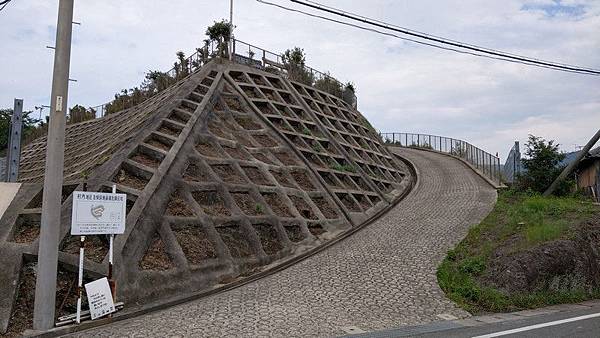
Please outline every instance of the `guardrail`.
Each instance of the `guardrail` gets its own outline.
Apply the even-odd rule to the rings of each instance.
[[[500,158],[497,157],[476,147],[465,141],[457,139],[440,136],[425,134],[401,133],[380,133],[380,136],[387,145],[425,149],[441,152],[460,158],[471,164],[478,171],[490,180],[498,185],[502,185],[502,175],[500,163]]]

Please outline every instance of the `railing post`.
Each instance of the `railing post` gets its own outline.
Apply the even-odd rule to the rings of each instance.
[[[466,150],[466,158],[467,162],[471,163],[471,158],[470,160],[471,153],[470,155],[471,149],[471,145],[468,143],[465,144]]]
[[[500,164],[500,158],[497,158],[497,179],[499,184],[501,183],[501,179]]]
[[[489,156],[485,155],[487,156],[484,156],[484,161],[483,170],[484,176],[486,173],[486,158]]]
[[[232,40],[232,51],[231,60],[235,62],[236,46],[236,42],[235,38],[233,39]]]

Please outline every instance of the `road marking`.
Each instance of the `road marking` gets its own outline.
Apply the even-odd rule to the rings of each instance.
[[[502,336],[525,331],[533,330],[545,327],[559,325],[566,323],[598,317],[600,317],[600,313],[596,313],[592,314],[586,315],[549,322],[533,325],[523,327],[504,331],[502,331],[474,337],[472,338],[489,338]]]

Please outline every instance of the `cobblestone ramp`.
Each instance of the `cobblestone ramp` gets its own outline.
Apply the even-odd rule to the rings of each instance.
[[[82,188],[82,180],[87,176],[88,190],[109,192],[113,184],[128,196],[126,232],[115,239],[115,271],[119,298],[131,307],[155,304],[236,282],[321,246],[384,211],[410,189],[414,179],[404,162],[398,160],[383,146],[379,137],[361,114],[336,97],[270,73],[224,61],[211,63],[136,107],[99,119],[69,126],[66,131],[65,163],[59,255],[64,287],[57,297],[60,313],[72,311],[74,293],[68,271],[77,271],[78,237],[69,236],[72,192]],[[6,272],[0,278],[0,332],[6,328],[11,314],[30,310],[24,295],[30,295],[34,279],[40,222],[46,138],[41,138],[23,149],[20,179],[24,184],[7,212],[0,221],[0,263]],[[85,266],[87,279],[106,275],[108,246],[105,237],[86,236]]]
[[[469,227],[481,221],[491,210],[496,199],[496,191],[461,162],[445,155],[410,149],[397,149],[398,154],[411,160],[419,172],[419,182],[409,195],[385,215],[355,235],[316,255],[276,274],[228,292],[110,325],[82,332],[76,335],[80,337],[128,336],[269,337],[320,337],[344,335],[342,328],[352,326],[365,330],[376,330],[433,321],[442,320],[438,315],[447,314],[461,318],[469,315],[445,297],[437,285],[435,270],[447,251],[465,236]]]

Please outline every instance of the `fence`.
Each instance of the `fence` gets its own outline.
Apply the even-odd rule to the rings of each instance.
[[[327,92],[342,99],[354,108],[357,108],[357,100],[356,96],[352,90],[347,90],[341,82],[327,74],[314,69],[305,65],[299,69],[293,69],[285,65],[282,55],[266,50],[262,48],[236,39],[232,39],[231,47],[232,61],[236,63],[243,64],[263,70],[273,72],[279,75],[285,76],[291,80],[302,82]],[[181,60],[172,68],[165,72],[169,86],[175,82],[200,68],[210,60],[220,55],[226,57],[228,53],[228,46],[224,43],[220,44],[211,40],[201,48],[197,48],[193,54],[183,60]],[[97,118],[102,117],[106,115],[109,103],[107,103],[91,107],[95,112]],[[140,102],[134,102],[133,104],[142,103]]]
[[[519,143],[517,140],[510,151],[506,161],[502,170],[504,178],[507,183],[513,183],[517,177],[522,171],[521,160],[521,156]]]
[[[297,66],[287,65],[281,54],[278,54],[239,40],[233,39],[232,47],[233,61],[237,63],[244,64],[264,70],[274,72],[287,78],[296,81],[312,86],[336,96],[342,99],[354,108],[357,106],[357,99],[354,91],[346,88],[344,84],[326,73],[321,72],[311,67],[303,65],[299,69]]]
[[[400,133],[379,133],[385,143],[389,145],[404,147],[412,147],[432,150],[449,154],[453,156],[458,157],[468,162],[482,174],[493,182],[499,185],[502,183],[501,178],[502,178],[499,158],[476,147],[465,141],[457,139],[439,136],[424,134]]]

